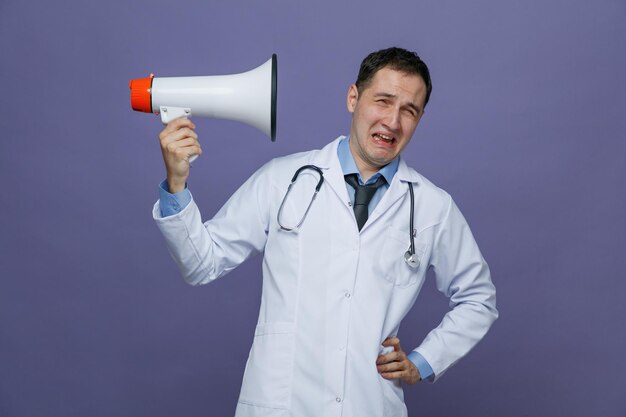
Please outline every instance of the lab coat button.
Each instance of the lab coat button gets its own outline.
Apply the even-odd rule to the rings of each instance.
[[[336,401],[337,403],[341,403],[342,401],[343,400],[339,397],[336,397]]]
[[[350,298],[351,296],[352,295],[348,292],[347,292],[344,294],[346,298]]]

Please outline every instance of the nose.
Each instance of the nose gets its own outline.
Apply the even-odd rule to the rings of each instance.
[[[393,131],[397,131],[400,127],[400,110],[395,108],[391,108],[387,113],[383,122],[384,126],[389,129]]]

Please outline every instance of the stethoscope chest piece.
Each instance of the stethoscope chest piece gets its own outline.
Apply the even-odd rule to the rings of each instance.
[[[411,253],[411,251],[409,250],[405,252],[404,257],[405,262],[411,267],[413,268],[417,268],[418,267],[420,262],[419,259],[415,253]]]

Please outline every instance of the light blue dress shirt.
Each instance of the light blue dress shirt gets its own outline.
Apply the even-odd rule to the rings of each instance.
[[[159,185],[160,203],[159,205],[162,217],[167,217],[178,213],[184,209],[191,201],[191,194],[186,186],[184,190],[173,194],[169,192],[167,180],[163,180]]]
[[[338,158],[344,175],[353,174],[357,174],[360,185],[374,184],[381,175],[385,178],[386,184],[382,185],[377,189],[368,206],[368,211],[371,213],[382,198],[397,171],[399,164],[399,156],[382,168],[364,183],[349,148],[349,138],[346,137],[339,142],[337,150]],[[161,217],[167,217],[176,214],[183,210],[191,202],[191,194],[187,188],[175,194],[170,193],[168,189],[167,181],[165,180],[159,184]],[[421,376],[422,380],[432,380],[434,374],[432,368],[424,358],[418,353],[414,351],[409,353],[408,357],[416,366]],[[346,182],[347,191],[353,204],[354,198],[355,190]]]

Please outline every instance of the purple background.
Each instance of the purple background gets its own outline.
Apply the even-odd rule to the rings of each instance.
[[[0,177],[3,182],[0,245],[0,416],[227,416],[233,413],[260,303],[260,260],[259,256],[210,286],[192,288],[182,282],[149,214],[164,172],[156,137],[161,127],[158,117],[130,111],[128,81],[154,72],[157,76],[207,75],[240,72],[256,67],[276,52],[279,60],[278,136],[275,145],[251,127],[227,121],[195,119],[206,152],[194,167],[190,185],[206,218],[210,216],[254,170],[274,156],[320,147],[350,128],[344,97],[363,57],[370,51],[395,44],[417,50],[432,70],[434,89],[430,105],[405,156],[411,165],[452,194],[469,221],[493,274],[501,316],[483,342],[437,384],[410,386],[405,391],[410,415],[519,416],[626,416],[626,408],[625,205],[626,72],[626,4],[623,0],[579,1],[463,1],[341,2],[236,1],[32,2],[0,1]],[[447,303],[430,280],[400,332],[405,348],[415,347],[446,311]]]

